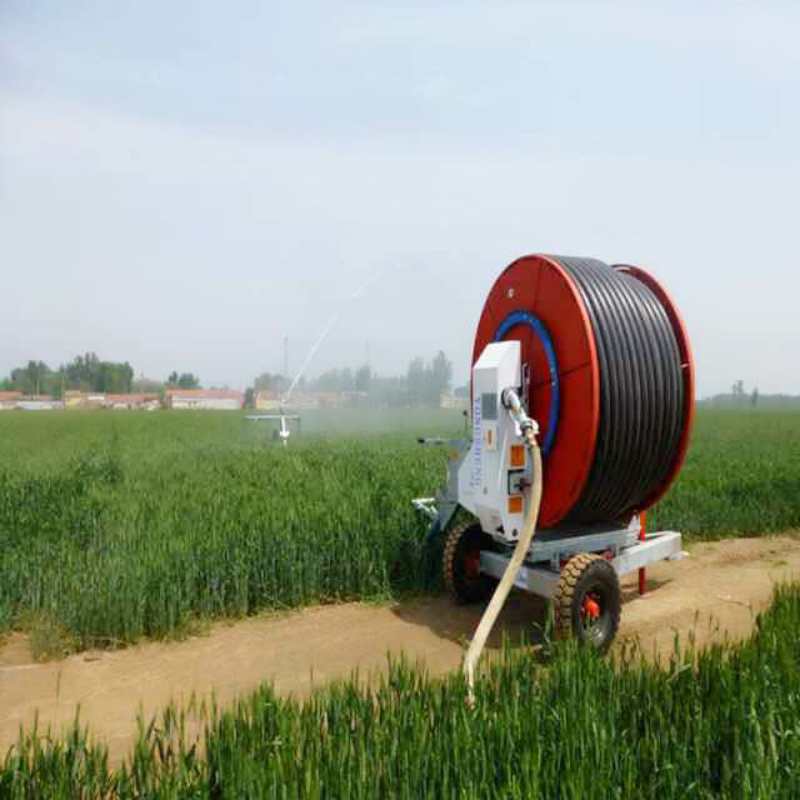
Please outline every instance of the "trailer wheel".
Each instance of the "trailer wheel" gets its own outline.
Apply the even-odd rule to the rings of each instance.
[[[574,637],[578,642],[592,647],[603,654],[608,650],[618,630],[621,608],[621,593],[617,573],[609,562],[599,555],[582,553],[571,558],[561,571],[559,585],[555,600],[555,612],[557,631],[562,638]]]
[[[443,573],[445,585],[452,596],[459,604],[477,603],[488,600],[495,586],[494,579],[480,572],[480,551],[490,546],[491,540],[483,531],[478,522],[469,520],[451,528],[446,537],[443,553]]]

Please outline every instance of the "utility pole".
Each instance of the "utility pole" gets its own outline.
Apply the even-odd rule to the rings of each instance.
[[[289,362],[288,341],[288,336],[284,336],[283,347],[284,345],[283,372],[283,382],[285,383],[284,390],[287,387],[290,380],[289,371]]]

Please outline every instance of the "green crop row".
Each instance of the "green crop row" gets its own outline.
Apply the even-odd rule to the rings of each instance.
[[[405,664],[395,664],[384,679],[368,688],[355,679],[320,691],[304,703],[280,699],[266,686],[227,711],[198,708],[189,714],[170,709],[142,730],[132,755],[119,770],[109,771],[106,754],[78,725],[66,740],[54,741],[35,732],[21,738],[0,769],[0,796],[11,798],[200,798],[425,798],[636,798],[720,798],[760,800],[800,797],[800,647],[800,586],[781,589],[749,642],[730,648],[717,646],[698,654],[678,647],[668,667],[660,668],[631,657],[616,665],[567,644],[544,666],[527,650],[509,649],[478,678],[476,709],[467,708],[461,675],[436,680]]]
[[[6,473],[0,480],[0,607],[33,613],[57,621],[84,646],[164,636],[180,630],[197,617],[243,616],[261,609],[374,597],[416,588],[425,527],[407,500],[428,490],[440,468],[434,455],[400,442],[386,450],[389,443],[318,442],[286,450],[276,448],[219,452],[211,449],[164,457],[156,473],[125,471],[114,456],[80,460],[55,475],[18,479]]]
[[[721,411],[701,410],[697,416],[689,453],[677,484],[651,514],[651,526],[681,530],[691,539],[714,539],[726,536],[749,535],[800,529],[800,411]]]
[[[235,414],[193,413],[120,414],[99,412],[40,415],[0,414],[0,626],[44,627],[53,652],[179,634],[203,619],[241,616],[264,610],[359,598],[380,598],[425,589],[430,571],[423,545],[426,523],[409,505],[412,497],[432,494],[444,482],[446,448],[420,448],[413,433],[460,434],[464,422],[457,413],[426,416],[398,410],[387,433],[387,419],[366,414],[307,415],[304,434],[285,449],[270,442],[266,429]],[[789,413],[700,413],[690,456],[678,484],[653,514],[649,525],[681,530],[690,538],[800,529],[800,415]]]

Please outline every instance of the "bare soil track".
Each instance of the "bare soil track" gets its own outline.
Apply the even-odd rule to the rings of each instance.
[[[457,607],[445,596],[386,606],[351,604],[325,606],[213,626],[209,635],[178,642],[149,642],[122,650],[85,652],[56,662],[34,664],[26,637],[14,634],[0,649],[0,757],[16,740],[20,727],[30,728],[38,711],[40,731],[51,725],[54,734],[74,719],[79,706],[81,722],[109,746],[111,761],[116,764],[129,753],[136,731],[136,715],[141,711],[147,720],[172,700],[182,703],[194,696],[226,703],[269,680],[281,695],[306,696],[313,688],[357,671],[364,676],[386,668],[389,652],[424,663],[431,673],[440,674],[460,666],[463,641],[472,634],[482,611],[481,607]],[[671,651],[676,632],[685,640],[692,630],[699,646],[728,637],[735,640],[750,634],[756,614],[768,605],[775,583],[800,577],[800,537],[782,536],[703,543],[690,547],[690,556],[682,561],[657,565],[648,571],[649,594],[639,598],[634,577],[624,582],[625,599],[619,638],[637,638],[647,653],[662,655]],[[512,636],[545,620],[545,603],[521,594],[512,594],[489,644],[496,649],[504,631]]]

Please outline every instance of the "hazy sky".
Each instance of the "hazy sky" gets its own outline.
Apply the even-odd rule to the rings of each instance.
[[[800,167],[800,5],[793,3],[405,2],[105,2],[0,0],[0,375],[32,357],[55,365],[91,348],[107,359],[131,360],[137,372],[162,379],[172,369],[197,371],[205,383],[243,387],[259,371],[281,369],[283,335],[289,335],[291,365],[296,368],[334,311],[343,311],[310,371],[370,360],[384,374],[402,371],[410,358],[444,348],[465,380],[475,324],[486,292],[506,263],[527,252],[550,252],[645,264],[669,287],[684,313],[696,352],[700,394],[726,390],[737,377],[766,391],[800,392],[800,246],[798,238]]]

